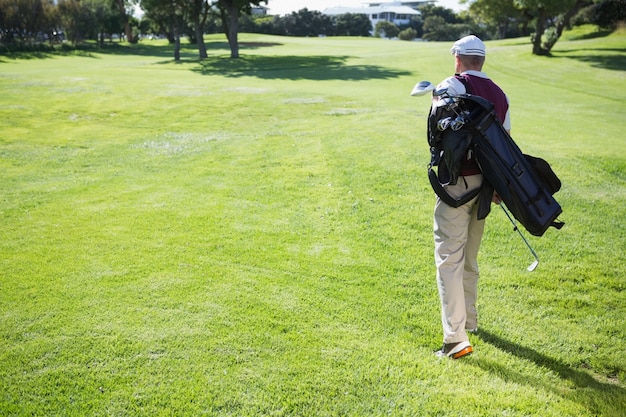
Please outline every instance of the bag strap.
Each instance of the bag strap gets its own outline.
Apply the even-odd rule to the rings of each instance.
[[[454,77],[463,84],[466,90],[466,94],[472,94],[469,87],[469,82],[466,76],[459,74],[455,74]]]
[[[558,230],[559,230],[566,224],[563,222],[558,220],[554,220],[550,225],[550,226],[554,227]]]
[[[481,186],[458,198],[455,198],[449,195],[443,186],[439,181],[437,174],[434,170],[432,166],[429,165],[428,170],[428,176],[432,187],[434,191],[444,203],[454,208],[457,208],[467,203],[477,196],[481,191],[483,187]]]
[[[440,182],[437,174],[433,168],[434,166],[438,165],[439,158],[431,148],[431,162],[428,166],[428,176],[433,190],[442,201],[450,207],[457,208],[469,202],[481,193],[484,185],[484,180],[480,187],[477,188],[458,198],[455,198],[448,194],[444,187]],[[463,83],[466,88],[466,93],[469,93],[467,80],[462,75],[455,74],[456,78]],[[431,132],[431,127],[429,122],[428,125],[428,132],[427,132],[430,144]]]

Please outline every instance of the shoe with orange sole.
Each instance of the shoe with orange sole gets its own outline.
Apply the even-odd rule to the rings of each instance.
[[[458,359],[472,353],[473,349],[471,345],[468,341],[461,342],[444,344],[442,348],[435,352],[436,356],[441,357],[449,357],[453,359]]]

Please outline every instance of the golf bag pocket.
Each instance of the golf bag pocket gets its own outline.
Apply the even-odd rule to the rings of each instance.
[[[536,157],[525,154],[524,155],[526,159],[534,170],[537,175],[552,195],[559,191],[561,187],[561,181],[552,169],[548,162],[541,158]]]
[[[563,210],[553,196],[554,192],[560,188],[560,182],[554,173],[546,162],[538,158],[532,159],[540,168],[535,168],[518,147],[496,118],[494,112],[489,112],[476,126],[476,131],[480,134],[474,141],[474,148],[479,166],[485,178],[495,190],[513,215],[532,235],[542,236],[550,226],[560,229],[564,224],[556,220]],[[551,177],[549,183],[538,173],[540,169],[544,172],[544,176]]]

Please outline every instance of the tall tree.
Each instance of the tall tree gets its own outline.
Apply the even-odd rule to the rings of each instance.
[[[204,29],[210,8],[207,0],[192,0],[191,9],[190,11],[192,23],[194,28],[196,40],[198,46],[199,58],[204,59],[208,57],[204,39]]]
[[[597,24],[601,28],[614,30],[620,22],[626,22],[626,0],[603,0],[598,3],[591,9],[592,15],[591,23]]]
[[[77,0],[59,0],[58,7],[60,19],[60,22],[65,31],[68,40],[74,45],[75,45],[84,40],[90,27],[93,23],[90,13],[87,7]]]
[[[535,32],[533,38],[533,54],[538,55],[549,55],[552,48],[561,36],[563,31],[569,24],[570,20],[579,10],[588,5],[592,4],[592,0],[515,0],[515,5],[525,13],[535,18]],[[553,29],[548,34],[544,42],[543,36],[547,28]]]
[[[511,24],[523,18],[523,16],[519,9],[516,8],[514,0],[475,0],[470,3],[469,11],[472,17],[476,19],[478,23],[483,23],[496,28],[498,33],[498,38],[505,38]]]
[[[50,29],[54,27],[53,16],[53,5],[51,0],[6,0],[0,1],[0,42],[6,43],[10,43],[17,39],[22,43],[34,43],[40,33],[49,33]]]
[[[432,16],[438,16],[442,18],[444,22],[452,24],[458,23],[458,18],[452,9],[447,8],[431,4],[427,4],[419,7],[422,19],[426,20],[425,19]]]
[[[238,30],[238,21],[241,13],[250,14],[253,5],[258,6],[262,3],[267,4],[268,0],[215,0],[214,4],[218,9],[231,52],[231,58],[239,58]]]
[[[129,6],[133,3],[127,0],[113,0],[113,4],[118,9],[120,16],[121,21],[125,32],[126,40],[131,43],[135,43],[138,41],[134,37],[131,28],[129,19],[129,15],[127,11],[127,6]]]
[[[116,7],[112,7],[110,0],[82,0],[82,5],[88,9],[92,16],[93,20],[90,25],[89,38],[97,39],[101,46],[103,45],[107,34],[111,40],[114,34],[121,34],[126,30],[122,25],[122,21],[119,17]]]
[[[174,60],[180,61],[180,38],[185,20],[186,9],[187,3],[183,0],[142,0],[141,4],[146,16],[154,21],[163,31],[167,35],[169,42],[174,44]]]

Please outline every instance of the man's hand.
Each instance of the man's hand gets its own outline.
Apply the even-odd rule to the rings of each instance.
[[[492,198],[492,203],[499,205],[502,201],[500,197],[497,192],[494,192]]]

